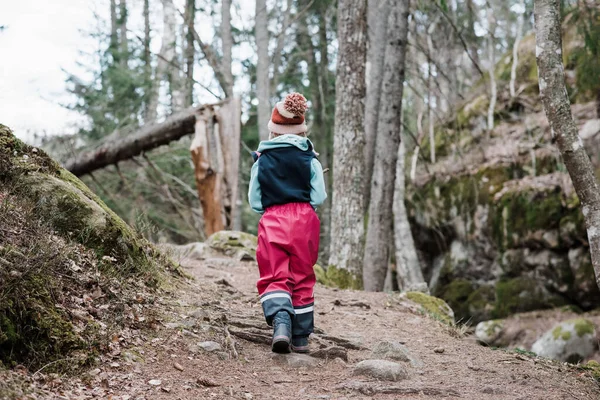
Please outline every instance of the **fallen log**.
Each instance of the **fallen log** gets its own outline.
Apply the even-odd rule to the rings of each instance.
[[[111,135],[111,138],[96,149],[88,152],[82,153],[66,162],[64,167],[78,177],[113,164],[129,159],[160,146],[194,133],[197,113],[202,110],[211,109],[222,104],[222,102],[198,107],[192,107],[170,116],[163,122],[144,126],[138,132],[122,137],[117,134]]]

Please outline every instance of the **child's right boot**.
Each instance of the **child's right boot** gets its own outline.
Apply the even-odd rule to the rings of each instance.
[[[278,353],[290,353],[290,346],[292,326],[291,317],[287,311],[280,311],[273,317],[273,330],[272,351]]]

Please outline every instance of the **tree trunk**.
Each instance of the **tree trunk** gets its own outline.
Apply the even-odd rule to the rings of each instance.
[[[408,29],[408,22],[409,4],[408,0],[400,0],[391,4],[388,16],[384,63],[383,78],[376,142],[376,153],[371,180],[371,197],[367,230],[363,270],[364,290],[375,291],[383,290],[385,279],[390,257],[390,252],[393,242],[393,217],[394,185],[397,165],[398,149],[400,143],[402,122],[401,116],[403,87],[405,72],[405,58]]]
[[[234,79],[232,73],[232,57],[233,39],[231,25],[231,0],[222,0],[222,10],[221,14],[222,18],[221,23],[221,29],[222,47],[223,57],[221,63],[221,67],[226,83],[225,94],[228,98],[233,96]]]
[[[150,35],[150,18],[149,20],[150,11],[149,0],[144,0],[143,8],[144,28],[144,52],[143,56],[144,66],[144,84],[145,90],[144,119],[145,123],[149,123],[149,108],[152,95],[153,86],[152,77],[151,52],[150,49],[151,40]]]
[[[168,77],[169,68],[174,68],[170,64],[174,61],[176,40],[175,9],[172,0],[162,0],[163,10],[163,34],[161,46],[158,57],[156,71],[148,104],[147,117],[146,122],[151,122],[156,120],[157,116],[157,111],[159,99],[159,90],[161,81]]]
[[[222,198],[222,186],[223,160],[219,157],[221,149],[220,135],[215,134],[215,127],[214,114],[206,111],[197,113],[195,124],[195,135],[190,148],[193,163],[195,167],[195,177],[200,200],[202,206],[205,226],[205,233],[207,237],[216,232],[223,230],[225,225],[225,217],[223,213]]]
[[[492,9],[487,9],[488,27],[489,30],[488,37],[489,65],[490,91],[490,99],[487,118],[487,126],[488,134],[489,136],[494,128],[494,115],[497,99],[497,84],[495,74],[495,67],[496,63],[495,54],[495,29],[496,25]]]
[[[186,75],[184,92],[184,106],[189,108],[193,103],[194,75],[195,56],[194,33],[193,35],[195,16],[195,0],[186,0],[186,7],[184,15],[184,21],[186,25],[186,30],[185,41],[186,45],[185,50],[185,57],[186,68],[185,75]]]
[[[411,230],[405,205],[405,177],[404,173],[405,157],[405,148],[404,143],[400,143],[398,150],[398,157],[396,165],[396,176],[394,194],[393,211],[396,266],[396,275],[399,289],[402,290],[420,289],[426,285],[422,272],[416,250]]]
[[[287,0],[286,9],[282,11],[283,15],[282,27],[278,37],[275,49],[273,53],[272,62],[273,68],[273,75],[270,86],[270,92],[275,94],[279,82],[280,74],[279,68],[281,63],[283,54],[282,53],[286,42],[295,39],[286,33],[291,23],[291,12],[293,0]]]
[[[583,145],[582,141],[572,115],[570,104],[565,84],[564,69],[562,62],[561,17],[559,0],[535,0],[534,12],[535,18],[536,44],[536,55],[539,72],[539,82],[540,94],[549,123],[581,204],[588,235],[592,262],[596,277],[596,282],[600,288],[600,189],[593,171],[593,167]]]
[[[526,12],[525,4],[525,0],[520,0],[520,6],[522,9],[519,14],[517,24],[517,29],[515,41],[513,48],[513,59],[511,71],[510,90],[510,95],[513,99],[516,95],[516,82],[518,63],[518,50],[520,42],[522,38],[524,21],[525,12]]]
[[[120,45],[120,55],[119,59],[121,64],[124,68],[127,68],[128,56],[129,51],[128,51],[127,28],[127,24],[128,14],[126,0],[120,0],[119,9],[120,10],[119,15]]]
[[[474,62],[478,65],[480,65],[480,61],[478,51],[477,36],[475,32],[475,25],[477,21],[477,6],[474,2],[474,0],[467,0],[468,16],[468,20],[467,35],[469,43],[470,50],[471,56]]]
[[[434,65],[433,58],[434,49],[432,37],[437,25],[437,17],[427,29],[428,65],[428,78],[427,82],[428,96],[428,123],[429,131],[430,153],[430,159],[431,163],[436,163],[435,140],[435,135],[434,131],[435,121],[433,109],[433,101],[435,97],[433,94],[433,78],[432,69]]]
[[[255,37],[257,49],[256,82],[256,87],[258,103],[257,109],[258,113],[258,130],[260,140],[266,140],[269,136],[269,132],[267,126],[270,116],[271,107],[269,101],[269,54],[268,50],[269,40],[267,10],[266,0],[256,0],[255,9]]]
[[[368,26],[368,48],[367,53],[366,76],[365,135],[365,172],[366,181],[369,182],[373,172],[374,155],[376,143],[378,116],[380,102],[386,41],[386,33],[388,10],[389,10],[389,0],[368,0],[367,22]],[[371,188],[370,185],[365,185],[365,208],[368,208]]]
[[[339,44],[337,66],[335,126],[334,140],[333,183],[331,222],[331,241],[328,274],[332,271],[340,274],[345,278],[338,282],[344,287],[362,287],[362,274],[364,227],[364,117],[366,46],[366,0],[338,0],[337,19]]]
[[[119,40],[118,33],[118,22],[117,11],[116,0],[110,0],[110,10],[111,28],[110,43],[109,47],[114,59],[118,49]]]

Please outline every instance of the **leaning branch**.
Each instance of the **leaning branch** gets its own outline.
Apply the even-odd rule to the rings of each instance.
[[[111,139],[94,150],[80,154],[65,163],[65,168],[78,177],[113,164],[130,159],[145,152],[179,139],[194,132],[195,114],[202,109],[216,107],[224,102],[212,104],[189,108],[171,116],[161,123],[146,125],[136,132],[123,137],[117,134],[111,135]]]

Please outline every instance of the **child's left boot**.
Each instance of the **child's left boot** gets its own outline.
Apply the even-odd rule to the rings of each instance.
[[[291,347],[292,351],[296,352],[297,353],[308,353],[309,351],[309,341],[307,336],[293,336],[292,339],[292,343]]]

